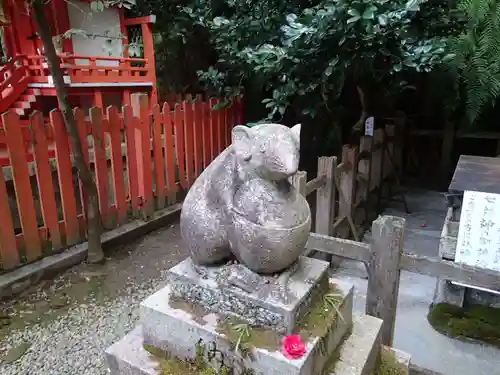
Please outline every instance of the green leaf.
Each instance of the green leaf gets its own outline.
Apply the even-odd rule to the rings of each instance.
[[[368,6],[364,11],[362,17],[363,19],[370,20],[374,19],[374,13],[377,9],[377,8],[373,6]]]
[[[380,14],[379,16],[378,14],[377,20],[378,18],[378,23],[383,26],[386,26],[387,24],[387,16],[384,14]]]
[[[359,11],[356,9],[352,8],[347,11],[347,14],[353,17],[361,17],[361,15]]]
[[[328,66],[325,70],[324,73],[326,77],[329,77],[333,72],[333,68],[332,66]]]
[[[347,20],[347,24],[351,24],[357,22],[359,19],[360,21],[361,16],[359,15],[351,17]]]
[[[421,0],[409,0],[406,4],[406,10],[412,12],[416,12],[420,10],[420,6]]]
[[[290,24],[294,23],[296,21],[297,17],[297,15],[295,14],[288,14],[286,17],[287,22]]]

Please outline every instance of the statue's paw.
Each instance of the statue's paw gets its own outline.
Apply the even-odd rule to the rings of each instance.
[[[193,263],[193,268],[197,275],[199,275],[201,278],[206,279],[208,276],[206,269],[205,269],[201,266],[194,264]]]

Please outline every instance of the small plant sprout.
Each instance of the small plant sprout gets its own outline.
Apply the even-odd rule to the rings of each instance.
[[[249,325],[247,324],[238,324],[233,327],[234,331],[238,333],[238,338],[236,342],[235,348],[235,352],[238,353],[239,350],[243,343],[244,344],[250,337],[251,333],[251,329]]]
[[[340,318],[345,324],[346,322],[342,314],[339,309],[340,302],[343,297],[343,295],[336,293],[330,293],[325,295],[323,299],[325,312],[326,311],[331,308],[335,309],[336,312]]]

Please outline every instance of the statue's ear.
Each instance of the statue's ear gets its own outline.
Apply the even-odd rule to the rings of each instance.
[[[232,133],[232,146],[237,156],[242,159],[246,161],[250,160],[252,155],[251,148],[251,136],[249,128],[241,125],[238,125],[233,128]]]
[[[291,128],[292,133],[294,134],[300,146],[300,140],[301,124],[297,124]]]

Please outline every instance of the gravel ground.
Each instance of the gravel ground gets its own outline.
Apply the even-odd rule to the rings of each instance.
[[[138,311],[139,303],[150,294],[164,286],[166,270],[188,256],[182,244],[177,224],[167,228],[151,234],[134,243],[123,246],[112,252],[104,265],[100,266],[81,265],[69,270],[52,281],[47,281],[33,288],[14,301],[4,302],[0,307],[0,374],[5,375],[63,375],[95,375],[108,373],[103,353],[107,347],[120,339],[135,326],[138,319]]]

